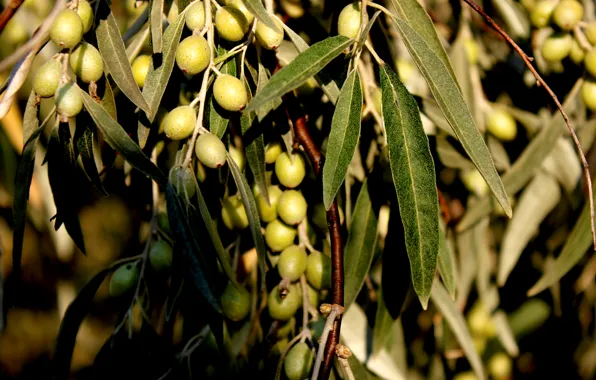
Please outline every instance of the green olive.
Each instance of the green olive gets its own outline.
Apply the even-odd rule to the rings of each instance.
[[[157,224],[160,230],[167,235],[171,235],[172,233],[169,222],[169,218],[166,212],[159,212],[157,216]]]
[[[133,289],[136,285],[138,281],[139,277],[139,269],[135,263],[130,263],[121,266],[115,271],[114,271],[111,277],[109,285],[109,289],[111,296],[116,297],[120,296],[128,292]]]
[[[245,4],[243,0],[227,0],[226,5],[230,6],[239,10],[243,14],[246,19],[247,24],[249,25],[253,22],[255,17],[254,16],[248,9]]]
[[[305,11],[304,6],[300,0],[281,0],[280,3],[281,7],[286,14],[291,18],[295,19],[300,18],[304,15]]]
[[[330,288],[331,284],[331,261],[329,257],[319,252],[315,251],[308,256],[306,272],[306,277],[309,283],[316,289],[320,290]]]
[[[191,169],[187,167],[183,168],[179,166],[175,166],[177,167],[172,168],[170,175],[170,180],[176,189],[179,194],[183,194],[189,198],[193,197],[196,191],[196,185],[195,181],[194,176]]]
[[[292,245],[281,252],[277,265],[278,270],[281,277],[292,282],[297,281],[304,272],[305,272],[307,263],[307,254],[303,248],[296,245]]]
[[[77,87],[74,83],[67,83],[63,85],[58,87],[55,94],[55,102],[58,113],[65,116],[69,117],[73,117],[80,113],[83,107],[82,98]]]
[[[248,94],[244,83],[239,79],[233,76],[227,74],[223,74],[218,76],[213,85],[213,95],[217,103],[223,108],[228,111],[235,112],[244,109],[248,101]]]
[[[306,174],[306,168],[304,159],[301,154],[293,154],[292,159],[291,159],[289,153],[285,152],[278,156],[275,162],[275,173],[280,183],[287,188],[294,188],[301,184]]]
[[[587,53],[584,59],[584,64],[587,71],[592,77],[596,78],[596,48],[594,48]]]
[[[492,379],[497,380],[507,380],[511,378],[512,374],[512,360],[506,353],[502,352],[498,352],[491,357],[488,363],[488,371]]]
[[[587,24],[583,30],[585,35],[588,40],[592,45],[596,45],[596,21],[592,21],[588,23]]]
[[[511,114],[501,109],[495,109],[489,113],[486,123],[487,123],[487,130],[501,141],[511,141],[515,139],[517,132],[517,127],[515,119],[511,115]]]
[[[264,195],[259,193],[256,197],[257,210],[262,221],[267,223],[272,221],[277,218],[277,209],[278,201],[282,193],[281,189],[277,186],[269,186],[267,190],[269,198],[269,204],[265,201]]]
[[[62,65],[56,60],[52,59],[44,63],[38,70],[35,75],[33,82],[33,89],[38,96],[45,98],[54,96],[59,84],[62,73]]]
[[[156,272],[161,273],[169,271],[171,267],[173,259],[173,250],[171,246],[164,240],[157,240],[151,247],[149,253],[149,263],[152,269]]]
[[[297,225],[305,218],[307,211],[307,203],[301,192],[294,190],[286,190],[281,195],[278,202],[277,212],[281,220],[287,224],[292,225]]]
[[[577,40],[574,37],[573,42],[569,56],[572,61],[577,65],[581,64],[584,60],[586,53]]]
[[[251,300],[249,292],[244,287],[236,287],[233,283],[229,282],[221,296],[221,304],[224,315],[229,319],[236,322],[243,320],[250,312]]]
[[[163,121],[164,125],[164,132],[169,139],[176,140],[181,140],[189,137],[193,133],[197,117],[194,108],[190,106],[180,106],[175,108],[166,115]]]
[[[468,60],[470,64],[474,65],[478,63],[479,55],[479,48],[477,43],[474,39],[470,38],[464,40],[464,46]]]
[[[273,16],[272,18],[277,26],[278,30],[273,29],[258,20],[255,33],[255,36],[258,43],[264,48],[270,50],[275,50],[280,45],[283,40],[284,36],[284,32],[281,21],[277,17]]]
[[[289,226],[277,219],[267,224],[265,231],[265,240],[269,248],[274,252],[279,252],[292,245],[296,236],[297,232],[295,228],[291,226]]]
[[[478,302],[474,304],[474,305],[466,315],[467,322],[471,333],[475,336],[481,336],[487,338],[495,336],[496,330],[490,314],[487,308],[483,303]]]
[[[308,299],[310,304],[314,309],[318,309],[319,303],[320,294],[318,290],[312,287],[311,285],[307,285],[307,291]]]
[[[573,40],[572,36],[568,33],[552,33],[543,43],[541,49],[541,53],[546,62],[559,62],[568,56],[571,50]]]
[[[586,106],[588,108],[593,111],[596,111],[596,81],[591,79],[587,79],[582,85],[581,92],[582,99]]]
[[[286,321],[292,318],[300,307],[302,303],[300,293],[295,285],[291,285],[286,295],[282,298],[279,293],[279,287],[275,286],[268,296],[268,310],[271,317],[276,320]]]
[[[93,9],[87,0],[79,0],[77,9],[77,13],[82,20],[83,30],[83,34],[89,31],[93,25],[94,17]]]
[[[354,39],[359,35],[361,24],[362,11],[361,10],[361,2],[354,2],[344,7],[340,13],[338,19],[338,34]]]
[[[53,23],[50,30],[50,38],[56,45],[63,49],[69,49],[73,48],[81,41],[83,34],[83,23],[76,11],[69,9],[64,9],[56,18]]]
[[[230,196],[222,201],[222,210],[221,212],[222,220],[227,228],[231,230],[234,229],[244,229],[248,227],[249,223],[245,208],[243,202],[236,196]]]
[[[244,154],[241,150],[237,148],[230,144],[229,149],[229,153],[232,159],[241,172],[242,170],[243,172],[245,165],[245,158]]]
[[[104,64],[100,53],[93,45],[83,42],[77,46],[77,47],[71,54],[69,59],[70,65],[73,71],[83,82],[88,83],[97,81],[103,74]]]
[[[279,338],[285,338],[289,336],[294,330],[296,325],[296,320],[295,318],[291,318],[291,319],[277,329],[276,333],[276,337]]]
[[[206,21],[205,12],[205,5],[203,1],[197,1],[189,7],[186,13],[186,20],[185,18],[186,26],[192,31],[199,31],[203,29],[205,25]]]
[[[461,179],[467,189],[471,192],[479,196],[485,195],[489,191],[488,186],[486,182],[480,173],[475,167],[473,169],[466,171],[461,174]]]
[[[283,352],[285,352],[286,348],[288,344],[289,343],[288,338],[285,337],[278,340],[271,349],[270,352],[271,357],[278,358],[280,357]]]
[[[179,44],[176,50],[176,62],[181,71],[190,75],[195,75],[200,73],[206,69],[209,65],[211,57],[211,50],[207,41],[204,37],[198,35],[194,35],[186,38]]]
[[[313,352],[305,342],[299,342],[289,350],[284,361],[284,372],[289,380],[301,380],[307,378],[310,374],[314,357]]]
[[[231,42],[237,42],[243,39],[248,30],[249,24],[244,14],[236,8],[231,6],[223,6],[216,12],[215,21],[215,27],[220,37]]]
[[[138,86],[142,88],[144,86],[145,82],[150,66],[151,62],[151,56],[147,55],[140,55],[132,62],[132,70],[134,79]]]
[[[564,30],[569,31],[573,30],[576,25],[580,22],[584,15],[584,8],[582,4],[575,0],[561,0],[555,8],[552,15],[552,20],[560,29]]]
[[[542,28],[546,27],[549,23],[553,12],[558,3],[558,0],[542,0],[535,5],[530,13],[530,18],[533,25],[537,28]]]
[[[206,133],[199,136],[195,145],[195,153],[202,164],[210,168],[214,169],[222,167],[226,162],[226,148],[222,141],[216,136],[210,133]]]
[[[4,30],[0,33],[1,41],[4,44],[16,46],[21,45],[28,41],[30,37],[27,28],[23,25],[22,20],[19,20],[19,17],[12,17],[5,26]]]
[[[267,164],[271,164],[275,162],[278,157],[282,152],[282,147],[280,142],[278,141],[268,142],[265,153],[265,161]]]

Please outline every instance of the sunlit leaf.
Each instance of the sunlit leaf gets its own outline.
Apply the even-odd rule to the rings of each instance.
[[[151,34],[151,43],[153,50],[153,54],[157,54],[162,53],[162,42],[163,24],[164,0],[151,0],[150,20]]]
[[[281,103],[281,98],[277,98],[270,101],[264,104],[255,111],[259,122],[263,121],[268,114],[273,110],[277,108]],[[261,91],[265,87],[269,80],[268,72],[260,61],[258,64],[258,74],[257,89],[257,93]]]
[[[504,311],[498,309],[493,315],[492,319],[494,323],[497,336],[502,345],[510,356],[515,357],[519,356],[519,348],[509,322],[507,316]]]
[[[267,12],[267,11],[263,5],[261,0],[242,0],[248,10],[261,22],[269,27],[275,31],[281,32],[278,26],[271,17],[276,17]]]
[[[243,139],[245,154],[249,167],[253,175],[254,180],[265,199],[269,199],[267,187],[267,177],[265,165],[265,151],[263,133],[263,128],[254,118],[254,113],[243,113],[240,117],[240,122]]]

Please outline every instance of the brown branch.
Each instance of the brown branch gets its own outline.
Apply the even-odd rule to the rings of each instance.
[[[332,304],[343,306],[344,302],[343,250],[340,226],[340,218],[335,198],[332,204],[326,215],[329,232],[331,237],[332,281]],[[287,113],[292,122],[296,138],[308,156],[317,176],[321,173],[324,158],[309,133],[306,122],[306,116],[293,93],[287,93],[283,98]],[[327,379],[329,376],[336,346],[339,342],[341,322],[341,316],[335,320],[326,345],[322,370],[318,379]]]
[[[487,23],[491,26],[507,41],[523,60],[536,79],[537,83],[544,88],[553,100],[564,119],[568,129],[576,146],[583,168],[585,178],[588,188],[588,195],[590,204],[591,228],[593,243],[593,248],[596,252],[596,229],[594,221],[594,203],[591,177],[588,163],[582,150],[580,142],[571,124],[571,122],[562,105],[555,94],[536,70],[530,62],[534,60],[526,54],[513,40],[506,32],[501,29],[491,17],[487,15],[481,7],[472,0],[462,0],[484,18]]]
[[[24,0],[11,0],[4,10],[2,12],[0,15],[0,32],[1,34],[7,24],[12,18],[20,7],[23,4]]]

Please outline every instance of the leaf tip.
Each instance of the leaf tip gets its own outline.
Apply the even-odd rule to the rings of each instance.
[[[419,294],[418,296],[423,310],[427,310],[428,306],[428,302],[429,300],[430,294],[426,294],[422,295]]]

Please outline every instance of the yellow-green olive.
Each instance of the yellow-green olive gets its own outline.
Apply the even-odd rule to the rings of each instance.
[[[297,225],[305,218],[307,210],[307,202],[301,192],[294,190],[286,190],[281,195],[278,201],[277,213],[281,220],[287,224],[292,225]]]
[[[267,224],[265,231],[265,240],[268,246],[272,252],[279,252],[292,245],[296,236],[297,232],[295,228],[284,223],[277,219]]]
[[[73,71],[83,82],[88,83],[94,82],[100,79],[103,74],[104,65],[102,57],[99,51],[93,45],[83,42],[74,49],[70,55],[69,60],[70,65]]]
[[[269,203],[268,205],[263,193],[256,194],[256,200],[257,208],[260,217],[263,222],[268,223],[276,219],[277,217],[277,209],[278,201],[282,193],[281,189],[277,186],[269,186],[267,190],[269,198]]]
[[[255,33],[255,36],[258,43],[264,48],[270,50],[275,50],[280,45],[283,40],[284,36],[284,32],[281,21],[276,17],[273,16],[272,18],[277,26],[278,30],[273,29],[258,20]]]
[[[233,76],[226,74],[222,74],[217,77],[213,84],[213,95],[217,103],[223,108],[228,111],[235,112],[239,111],[245,108],[248,101],[248,94],[244,83],[239,79]]]
[[[64,9],[56,18],[53,23],[50,30],[50,38],[59,48],[68,49],[74,48],[81,40],[83,35],[83,23],[76,11],[69,9]]]
[[[73,117],[80,113],[83,107],[82,98],[76,85],[72,83],[67,83],[63,85],[58,87],[55,94],[55,102],[58,113],[65,116],[69,117]]]
[[[166,115],[163,121],[164,125],[164,132],[167,137],[173,140],[181,140],[187,138],[193,133],[197,117],[194,108],[190,106],[180,106],[175,108]]]
[[[215,21],[215,27],[220,37],[231,42],[237,42],[243,39],[248,30],[249,24],[244,14],[236,8],[231,6],[223,6],[216,12]]]
[[[205,70],[209,65],[211,57],[211,51],[208,42],[204,37],[198,35],[194,35],[186,38],[179,44],[176,50],[176,62],[181,71],[190,75],[195,75]]]
[[[144,86],[151,62],[151,56],[147,55],[140,55],[132,62],[132,70],[134,79],[138,86],[142,88]]]
[[[361,9],[361,2],[354,2],[344,7],[340,13],[338,19],[338,34],[345,36],[349,38],[356,38],[360,32],[362,12]]]
[[[306,168],[304,159],[301,154],[293,154],[291,159],[287,151],[278,156],[275,162],[275,173],[280,183],[287,188],[294,188],[301,184],[306,174]]]
[[[250,311],[251,301],[249,292],[241,286],[237,287],[232,283],[230,281],[222,294],[220,299],[223,313],[229,319],[236,322],[244,319]]]
[[[222,141],[216,136],[210,133],[206,133],[199,136],[195,145],[195,152],[200,162],[207,167],[214,169],[221,167],[226,163],[226,148]]]
[[[189,7],[186,13],[186,20],[185,18],[186,26],[192,31],[198,31],[202,30],[205,25],[206,20],[205,13],[205,5],[203,1],[197,1]]]
[[[552,16],[552,20],[560,29],[564,30],[569,31],[573,30],[576,25],[580,22],[583,17],[584,13],[584,8],[582,4],[575,0],[563,0],[558,3],[553,12]]]
[[[33,89],[38,96],[45,98],[54,96],[59,84],[62,73],[62,65],[56,60],[49,60],[40,67],[36,73],[33,82]]]
[[[492,110],[489,114],[486,121],[487,125],[487,130],[493,135],[502,141],[511,141],[515,139],[517,132],[517,126],[515,120],[511,114],[506,111],[502,109],[497,109]]]

